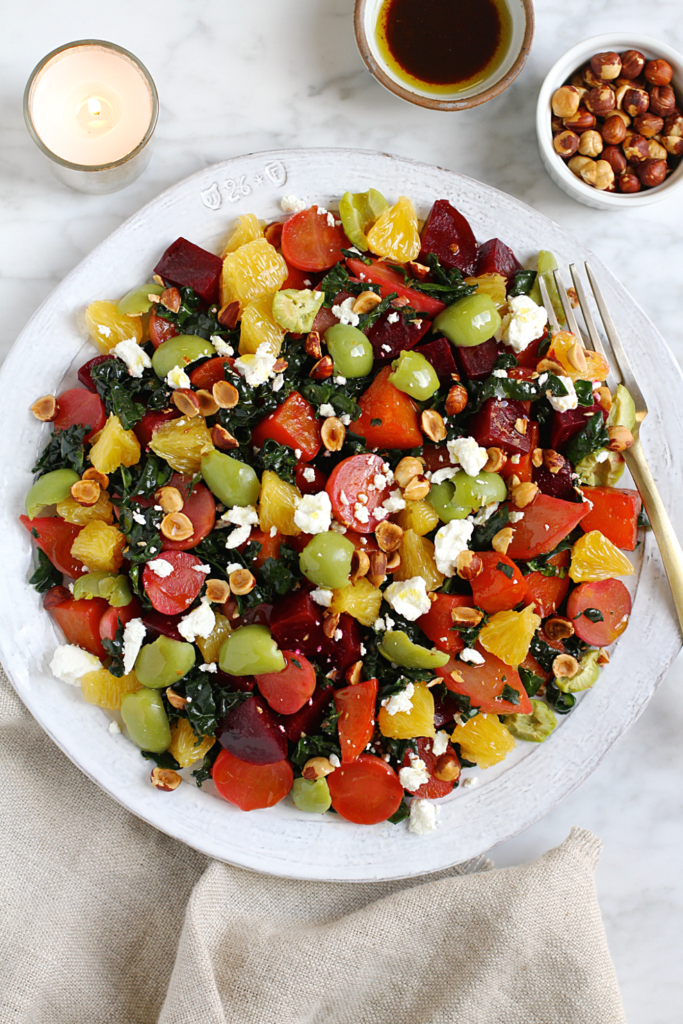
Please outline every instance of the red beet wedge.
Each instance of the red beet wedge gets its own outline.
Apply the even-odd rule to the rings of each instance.
[[[517,259],[511,249],[498,238],[493,238],[482,244],[479,249],[478,275],[493,273],[499,274],[506,279],[508,291],[514,283],[515,274],[523,269],[522,265]]]
[[[427,332],[431,326],[431,321],[425,318],[418,321],[407,322],[401,313],[396,311],[384,312],[368,331],[367,336],[372,345],[375,359],[382,360],[396,359],[401,351],[413,348]],[[399,317],[393,322],[388,319],[393,316]]]
[[[441,385],[446,384],[450,386],[453,381],[453,374],[458,372],[451,343],[446,338],[438,338],[418,347],[416,351],[423,355],[435,369]]]
[[[261,765],[279,762],[287,756],[287,740],[284,731],[265,701],[258,697],[250,697],[229,712],[217,731],[217,737],[222,746],[236,757],[248,763]]]
[[[208,304],[217,303],[219,294],[219,284],[222,268],[221,258],[180,237],[164,253],[154,271],[172,285],[179,287],[190,287]]]
[[[468,222],[462,214],[446,200],[437,200],[433,206],[422,235],[422,247],[418,259],[423,264],[428,253],[435,253],[443,267],[460,269],[466,277],[477,273],[478,256],[476,239]]]
[[[499,447],[509,455],[525,455],[530,451],[532,444],[531,434],[527,426],[529,418],[523,402],[505,399],[491,398],[486,400],[479,411],[473,418],[470,424],[470,433],[481,447]],[[522,425],[520,421],[525,422],[524,433],[516,428]]]

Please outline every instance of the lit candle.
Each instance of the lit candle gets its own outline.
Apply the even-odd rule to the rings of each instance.
[[[24,98],[24,112],[28,128],[34,140],[49,160],[51,169],[62,182],[78,190],[97,193],[116,191],[137,178],[147,165],[151,155],[151,141],[158,114],[158,100],[154,83],[146,69],[131,53],[113,44],[95,40],[70,43],[46,56],[34,70],[27,85]]]

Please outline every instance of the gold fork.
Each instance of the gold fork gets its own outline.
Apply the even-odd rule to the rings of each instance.
[[[588,338],[581,332],[559,272],[555,271],[554,276],[565,316],[568,329],[607,360],[611,367],[609,382],[621,383],[627,388],[635,404],[636,420],[633,445],[622,453],[640,494],[660,552],[671,590],[680,628],[683,634],[683,552],[661,498],[645,456],[640,439],[640,428],[648,412],[647,405],[590,266],[585,262],[585,269],[612,353],[611,357],[607,354],[594,320],[576,266],[570,265],[570,272],[587,331]],[[558,331],[560,327],[548,293],[545,281],[541,275],[539,282],[542,296],[552,329]]]

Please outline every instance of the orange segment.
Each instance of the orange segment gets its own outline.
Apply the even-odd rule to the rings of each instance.
[[[173,725],[171,729],[171,743],[168,749],[182,768],[188,767],[203,757],[215,743],[215,738],[207,736],[197,737],[190,724],[186,718],[179,718]]]
[[[255,353],[262,343],[266,343],[274,356],[279,355],[282,345],[282,341],[286,332],[274,319],[272,311],[273,297],[271,294],[250,302],[244,309],[242,315],[239,348],[239,354]]]
[[[202,458],[215,448],[203,417],[197,416],[191,419],[184,417],[167,422],[155,431],[149,446],[154,453],[163,458],[177,471],[191,477],[199,472]]]
[[[265,533],[269,533],[273,527],[286,536],[299,536],[302,531],[296,524],[294,520],[297,505],[301,498],[301,494],[297,487],[280,479],[275,472],[267,470],[262,474],[261,489],[259,499],[259,527]]]
[[[229,237],[224,248],[222,255],[223,257],[235,251],[243,245],[247,243],[263,237],[265,224],[261,221],[253,214],[247,214],[238,217],[237,226]]]
[[[536,631],[541,625],[542,619],[534,613],[534,603],[519,612],[509,610],[495,613],[480,633],[479,640],[486,651],[493,654],[510,666],[515,667],[523,662],[528,653],[530,644]]]
[[[137,464],[140,458],[141,452],[140,443],[132,430],[124,430],[119,418],[112,414],[108,418],[104,427],[97,436],[96,442],[90,450],[90,460],[96,469],[105,474],[110,474],[123,465],[127,467]]]
[[[384,211],[367,234],[368,247],[374,254],[404,263],[417,259],[421,247],[416,211],[410,199],[401,195],[395,205]]]
[[[60,517],[68,522],[80,525],[96,520],[100,520],[109,524],[113,523],[113,507],[107,491],[102,491],[95,505],[91,506],[83,506],[70,497],[56,504],[56,512]]]
[[[280,289],[288,274],[287,264],[281,254],[262,237],[242,245],[235,251],[228,254],[224,259],[220,287],[220,294],[222,306],[237,300],[242,308],[256,299],[273,294]]]
[[[632,564],[614,544],[597,529],[583,535],[573,546],[569,576],[575,583],[600,581],[618,576],[633,575],[635,570]]]
[[[115,572],[119,569],[123,561],[123,550],[126,545],[126,538],[117,528],[101,521],[93,521],[85,525],[76,538],[71,549],[71,554],[84,563],[90,572],[103,571]]]
[[[495,714],[480,714],[457,726],[451,736],[452,742],[460,744],[462,756],[467,760],[475,762],[482,770],[501,762],[516,745],[514,739]]]
[[[81,684],[83,695],[86,701],[107,709],[116,710],[120,709],[123,697],[128,693],[138,691],[142,686],[133,672],[118,678],[103,668],[92,672],[87,673],[82,677]]]
[[[393,575],[393,579],[397,581],[409,580],[416,576],[420,576],[425,580],[427,591],[433,591],[437,589],[443,584],[445,577],[437,569],[434,557],[434,543],[424,536],[420,536],[413,529],[409,529],[404,534],[399,550],[401,564],[399,568]]]
[[[378,617],[382,599],[382,592],[371,584],[365,577],[361,577],[345,588],[333,591],[333,597],[329,609],[332,614],[348,613],[363,625],[370,627]]]
[[[414,691],[411,698],[412,702],[412,709],[408,712],[399,712],[390,716],[385,706],[380,709],[378,720],[380,731],[386,737],[398,739],[406,739],[418,737],[431,737],[435,736],[434,717],[434,701],[433,696],[425,683],[419,682],[414,685]]]
[[[127,339],[131,339],[139,343],[143,336],[143,328],[140,317],[130,317],[124,314],[120,314],[117,309],[117,303],[105,300],[92,302],[87,308],[85,314],[86,323],[93,342],[101,352],[106,354],[120,342]]]
[[[581,340],[571,333],[563,331],[554,335],[547,358],[558,362],[565,371],[565,375],[574,380],[581,379],[600,380],[604,381],[609,373],[609,365],[601,354],[588,350],[584,350],[587,366],[586,370],[578,371],[572,364],[568,357],[569,350],[578,342],[582,346]]]
[[[195,641],[203,656],[205,663],[214,663],[218,661],[220,650],[223,643],[232,630],[228,618],[219,612],[215,612],[215,623],[212,631],[207,638],[197,637]]]

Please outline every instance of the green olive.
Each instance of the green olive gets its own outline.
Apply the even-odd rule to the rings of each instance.
[[[430,669],[444,666],[449,661],[450,655],[434,648],[430,650],[412,642],[403,630],[392,630],[385,633],[378,649],[385,658],[399,666],[412,669]]]
[[[100,583],[99,590],[100,596],[104,597],[112,607],[126,607],[132,600],[132,594],[128,580],[125,575],[119,575],[115,576],[110,575]]]
[[[273,317],[278,324],[290,332],[301,333],[306,333],[310,332],[317,313],[324,300],[324,293],[311,290],[284,289],[275,293],[272,307]]]
[[[431,363],[420,353],[413,351],[402,351],[398,359],[392,363],[393,372],[389,376],[389,381],[399,390],[409,395],[418,401],[427,401],[439,388],[440,384],[439,379]]]
[[[154,282],[150,282],[131,290],[121,299],[117,305],[117,312],[121,315],[140,315],[148,312],[152,305],[152,301],[147,297],[151,294],[159,296],[165,291],[164,286]]]
[[[137,657],[134,668],[137,678],[143,686],[155,689],[165,688],[179,682],[195,665],[195,650],[192,644],[175,640],[162,635],[153,642],[142,647]]]
[[[579,663],[579,671],[571,677],[555,678],[555,684],[564,693],[575,693],[591,688],[597,680],[600,674],[600,668],[597,662],[600,652],[599,650],[590,650],[583,655]]]
[[[456,346],[469,347],[480,345],[493,337],[501,324],[501,318],[491,297],[484,293],[476,293],[467,297],[460,299],[439,314],[434,321],[434,329],[442,333]]]
[[[250,466],[214,449],[201,460],[201,472],[203,480],[215,496],[228,507],[255,505],[260,493],[260,483],[254,469]]]
[[[246,676],[280,672],[286,667],[286,661],[266,625],[251,624],[237,628],[224,641],[219,654],[219,666],[222,671],[234,676]]]
[[[291,792],[292,799],[295,805],[299,810],[310,813],[324,813],[331,807],[331,797],[326,779],[323,777],[318,779],[310,781],[303,778],[298,778],[294,780]]]
[[[152,357],[152,366],[158,378],[165,379],[169,372],[176,367],[186,368],[190,363],[203,358],[216,355],[216,351],[210,342],[196,335],[177,335],[164,342],[157,348]]]
[[[582,484],[589,486],[615,487],[623,475],[625,464],[622,455],[604,448],[585,456],[576,463],[574,468]]]
[[[354,246],[363,251],[368,250],[368,242],[365,233],[389,206],[387,201],[378,190],[370,189],[366,192],[354,194],[347,192],[342,196],[339,205],[339,214],[345,234]]]
[[[100,586],[106,580],[113,579],[113,573],[106,571],[96,571],[98,572],[89,573],[78,578],[74,583],[73,595],[76,600],[85,599],[90,599],[104,595],[101,593]]]
[[[445,524],[453,519],[463,519],[481,507],[496,501],[501,502],[507,498],[507,489],[504,479],[498,474],[481,471],[476,477],[472,477],[460,469],[452,479],[431,486],[427,499]]]
[[[551,707],[542,701],[532,698],[531,703],[533,709],[531,715],[516,714],[504,716],[502,720],[509,732],[517,739],[539,743],[545,741],[555,728],[557,723],[556,717]]]
[[[329,353],[333,360],[335,373],[348,378],[357,378],[366,376],[372,371],[374,355],[372,345],[366,336],[357,328],[345,324],[337,323],[328,328],[324,335]]]
[[[301,552],[299,562],[300,570],[306,578],[318,586],[328,589],[342,589],[349,585],[352,557],[355,551],[353,543],[343,536],[333,531],[315,535]]]
[[[80,479],[79,475],[71,469],[59,469],[47,473],[34,483],[27,494],[25,506],[27,515],[31,519],[38,515],[43,508],[65,500],[70,496],[70,487]]]
[[[164,706],[162,696],[154,690],[144,689],[128,694],[123,698],[121,705],[121,713],[124,723],[133,742],[143,750],[160,753],[168,748],[171,742],[171,733],[168,719]]]

